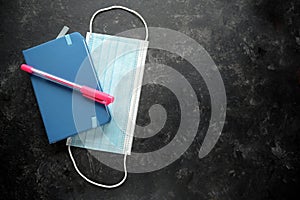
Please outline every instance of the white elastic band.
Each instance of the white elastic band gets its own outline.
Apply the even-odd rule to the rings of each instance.
[[[146,22],[142,16],[137,12],[133,10],[123,6],[119,6],[115,5],[117,6],[112,6],[100,9],[95,12],[91,18],[89,26],[90,33],[92,33],[92,27],[93,21],[96,15],[102,12],[103,12],[114,9],[122,9],[132,13],[139,17],[140,19],[143,23],[145,27],[145,40],[148,40],[148,27]]]
[[[127,154],[124,155],[124,176],[123,178],[119,183],[111,185],[107,185],[98,183],[93,181],[89,179],[84,175],[81,173],[77,166],[72,154],[70,144],[68,144],[68,151],[74,167],[78,174],[84,179],[88,182],[94,185],[105,188],[112,189],[110,188],[115,188],[123,184],[125,181],[127,177],[127,175],[126,160]]]

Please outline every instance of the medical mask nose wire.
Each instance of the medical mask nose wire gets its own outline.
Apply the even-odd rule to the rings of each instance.
[[[83,174],[81,172],[78,168],[75,160],[72,154],[71,149],[71,141],[67,142],[68,146],[68,151],[72,162],[74,167],[77,172],[83,179],[92,184],[96,186],[97,186],[110,189],[113,188],[115,188],[123,184],[125,181],[127,177],[128,171],[127,173],[126,162],[127,155],[125,152],[124,157],[124,163],[123,161],[124,169],[124,175],[123,179],[119,182],[115,184],[111,185],[107,185],[95,182],[89,179]],[[145,27],[145,41],[149,40],[148,39],[148,27],[145,20],[144,19],[139,13],[133,10],[123,6],[111,6],[109,7],[97,10],[92,16],[90,21],[89,28],[91,34],[89,35],[92,35],[92,27],[93,21],[97,14],[110,10],[115,9],[121,9],[129,12],[135,15],[140,18],[140,19],[143,23]],[[72,138],[68,138],[68,140],[70,139]]]

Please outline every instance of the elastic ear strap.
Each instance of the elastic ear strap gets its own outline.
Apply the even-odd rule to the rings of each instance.
[[[81,173],[77,166],[72,154],[70,144],[68,144],[68,151],[74,167],[78,174],[84,179],[88,182],[94,185],[105,188],[112,189],[110,188],[115,188],[123,184],[125,181],[127,177],[126,160],[127,154],[124,155],[124,173],[125,173],[123,178],[119,183],[112,185],[107,185],[98,183],[93,181],[89,179],[84,175]]]
[[[146,22],[142,16],[137,12],[133,10],[123,6],[111,6],[109,7],[100,9],[95,12],[91,18],[89,26],[90,33],[92,33],[92,29],[93,21],[96,15],[102,12],[103,12],[114,9],[121,9],[132,13],[138,17],[140,18],[140,19],[143,23],[145,27],[145,39],[147,42],[148,38],[148,27]]]

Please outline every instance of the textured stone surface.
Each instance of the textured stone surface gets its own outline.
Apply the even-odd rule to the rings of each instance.
[[[61,1],[15,0],[1,1],[0,28],[1,59],[0,82],[0,108],[1,198],[6,199],[289,199],[298,194],[299,182],[299,136],[300,126],[299,111],[300,91],[299,87],[300,39],[300,5],[298,0],[225,0],[196,1],[190,0],[164,1],[99,1],[81,1],[73,0]],[[77,31],[84,35],[87,30],[90,16],[97,8],[109,6],[113,4],[120,4],[133,8],[141,13],[151,27],[163,27],[179,31],[198,41],[209,53],[216,63],[223,77],[228,99],[227,117],[222,136],[213,150],[208,156],[200,160],[197,155],[208,125],[210,105],[207,89],[204,82],[193,70],[189,63],[175,55],[154,49],[148,50],[147,63],[161,63],[172,67],[184,75],[196,91],[201,106],[202,118],[197,137],[186,153],[171,165],[158,171],[144,174],[129,174],[127,182],[121,187],[113,191],[97,188],[85,182],[75,171],[68,156],[64,141],[49,146],[28,75],[19,70],[19,64],[23,62],[22,50],[55,38],[63,25],[68,25],[72,31]],[[142,126],[150,122],[146,111],[153,103],[162,102],[168,113],[168,122],[159,134],[149,139],[135,139],[133,150],[143,152],[154,150],[169,142],[178,128],[179,118],[178,104],[172,93],[165,88],[153,85],[143,87],[137,123]],[[95,180],[111,183],[119,180],[123,173],[112,169],[97,161],[84,150],[76,150],[74,153],[80,168]],[[106,13],[96,19],[95,32],[113,34],[135,27],[141,27],[141,23],[135,17],[122,12]]]

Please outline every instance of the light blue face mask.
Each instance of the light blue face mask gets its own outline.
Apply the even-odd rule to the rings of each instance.
[[[132,145],[135,125],[143,76],[148,43],[148,31],[146,23],[140,14],[125,7],[119,6],[113,6],[107,8],[101,9],[94,13],[90,22],[90,32],[87,33],[86,38],[89,50],[91,54],[96,72],[103,90],[105,92],[115,97],[115,101],[108,106],[112,117],[109,123],[95,129],[81,133],[68,139],[69,151],[70,155],[76,170],[84,179],[93,184],[104,187],[109,188],[115,187],[120,185],[122,181],[125,181],[127,175],[125,161],[126,163],[126,155],[130,155]],[[111,186],[96,183],[86,178],[78,169],[71,153],[70,149],[70,145],[72,146],[114,153],[125,154],[124,161],[125,175],[123,180],[118,184]],[[92,33],[92,26],[93,20],[98,13],[116,8],[128,11],[138,16],[144,24],[146,29],[146,40],[141,40],[128,38],[101,34],[96,33]]]

